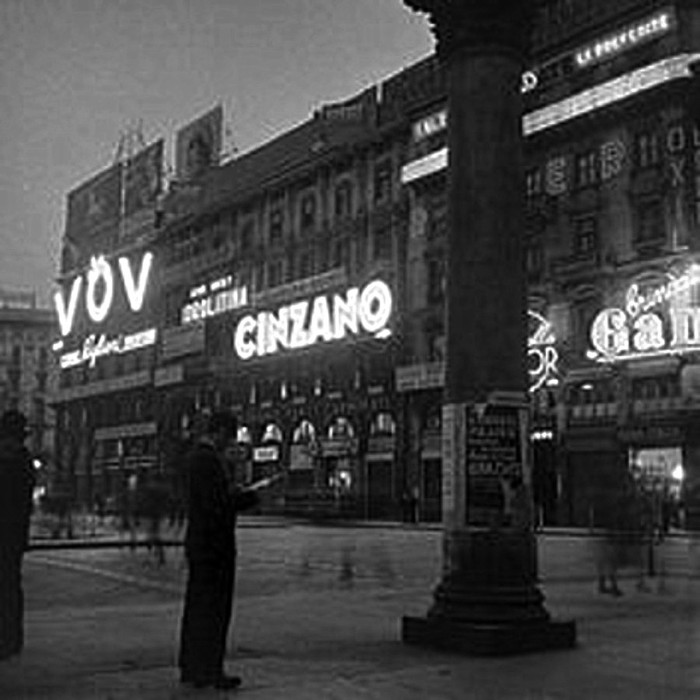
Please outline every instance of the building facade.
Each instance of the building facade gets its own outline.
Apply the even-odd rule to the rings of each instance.
[[[30,433],[26,444],[34,456],[48,467],[54,463],[54,413],[52,407],[52,399],[56,389],[57,373],[51,351],[51,346],[55,332],[55,317],[51,310],[38,307],[35,292],[0,290],[0,412],[11,409],[19,410],[27,416]]]
[[[269,497],[266,509],[398,519],[410,494],[417,494],[420,518],[437,521],[441,512],[441,411],[444,376],[447,126],[445,75],[433,56],[344,102],[323,106],[304,124],[255,150],[222,164],[208,162],[171,184],[147,230],[116,247],[105,265],[122,272],[124,312],[113,311],[115,330],[150,341],[130,353],[80,353],[80,362],[64,371],[62,412],[82,436],[65,459],[93,473],[113,464],[122,476],[129,457],[173,471],[200,410],[225,406],[238,415],[240,455],[251,479],[281,469],[287,477]],[[523,233],[527,247],[530,335],[527,351],[531,385],[534,486],[541,523],[590,525],[597,493],[615,488],[628,473],[685,504],[685,525],[697,527],[700,477],[697,349],[700,342],[699,269],[700,136],[692,66],[700,57],[699,10],[689,2],[540,1],[532,62],[522,79],[527,207]],[[98,292],[85,329],[108,322],[103,290]],[[142,290],[144,306],[135,311],[131,296]],[[88,290],[91,270],[85,258],[82,268]],[[66,284],[63,310],[71,308]]]

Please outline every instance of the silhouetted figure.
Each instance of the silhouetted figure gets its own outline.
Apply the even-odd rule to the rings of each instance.
[[[23,627],[23,616],[24,602],[21,578],[22,557],[28,546],[32,498],[35,479],[31,456],[23,443],[27,436],[26,419],[19,411],[10,410],[5,412],[0,419],[0,659],[6,659],[21,652],[24,640]]]
[[[213,687],[221,689],[234,689],[242,683],[239,677],[225,675],[224,668],[227,635],[231,617],[235,578],[236,552],[235,529],[237,512],[257,505],[258,498],[255,490],[238,488],[235,484],[235,477],[227,467],[224,457],[227,444],[234,439],[236,432],[236,418],[225,413],[215,413],[208,418],[204,433],[187,457],[186,463],[188,502],[185,552],[188,565],[188,576],[181,627],[179,662],[181,681],[199,687]]]

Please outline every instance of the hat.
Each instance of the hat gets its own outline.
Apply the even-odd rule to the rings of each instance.
[[[14,409],[11,409],[4,412],[0,418],[0,434],[19,438],[23,440],[27,437],[29,431],[27,429],[27,420],[23,413]]]

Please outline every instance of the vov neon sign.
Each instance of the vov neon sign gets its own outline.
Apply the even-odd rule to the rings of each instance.
[[[83,286],[85,286],[84,303],[89,318],[96,324],[102,323],[108,316],[113,302],[115,287],[115,275],[110,262],[102,256],[92,258],[89,270],[85,275],[76,277],[72,282],[67,304],[62,291],[56,291],[54,299],[61,334],[64,338],[71,333]],[[118,258],[117,262],[121,280],[129,306],[133,312],[138,312],[142,309],[153,260],[153,253],[145,252],[142,257],[138,275],[135,279],[129,258],[123,257]]]
[[[234,347],[237,354],[242,360],[273,354],[282,349],[298,349],[308,347],[318,343],[339,340],[349,335],[370,334],[377,338],[386,338],[392,333],[387,326],[391,316],[393,305],[392,294],[387,284],[380,280],[374,280],[361,289],[355,287],[348,290],[344,295],[334,294],[331,298],[323,294],[310,300],[301,300],[279,308],[276,312],[262,311],[255,315],[245,315],[237,324],[234,336]]]
[[[598,314],[591,325],[590,338],[592,348],[587,353],[588,358],[601,363],[609,363],[644,357],[681,354],[700,349],[700,307],[677,303],[669,308],[666,320],[656,308],[665,302],[669,302],[700,284],[700,266],[693,264],[684,274],[648,291],[641,291],[638,284],[631,284],[625,296],[625,308],[606,308]]]

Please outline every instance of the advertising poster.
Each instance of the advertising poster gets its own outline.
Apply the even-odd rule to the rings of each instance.
[[[65,236],[79,245],[89,237],[101,232],[110,227],[117,228],[120,219],[121,199],[121,165],[117,163],[97,175],[68,194],[66,226]]]
[[[524,481],[524,449],[521,419],[522,409],[516,406],[486,406],[482,412],[471,406],[467,414],[466,440],[467,492],[467,520],[469,525],[499,528],[513,524],[520,517],[516,512],[519,500],[528,498]]]
[[[222,146],[223,110],[222,105],[218,105],[208,112],[179,130],[176,136],[176,150],[175,167],[177,180],[188,180],[199,175],[208,168],[219,163],[219,159]]]
[[[124,213],[127,218],[145,209],[150,209],[154,207],[162,186],[162,180],[164,141],[160,139],[143,149],[127,162],[124,178],[125,191],[124,198]]]

